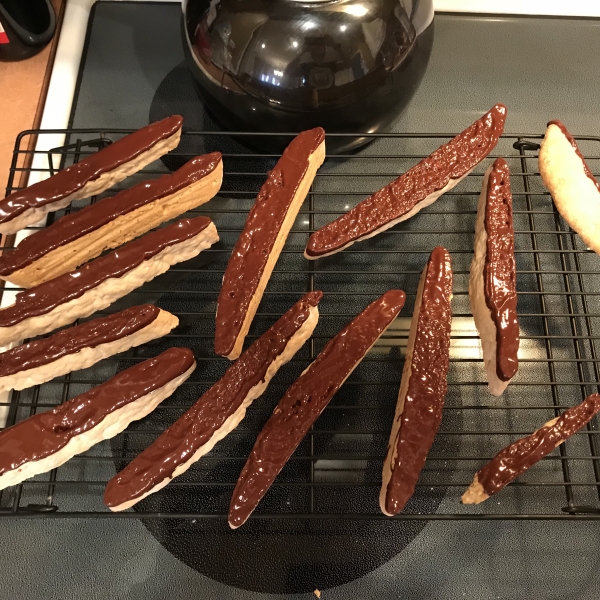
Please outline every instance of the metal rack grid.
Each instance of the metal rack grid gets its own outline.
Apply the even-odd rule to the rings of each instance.
[[[365,305],[391,286],[406,290],[408,300],[402,314],[332,401],[290,461],[252,518],[277,520],[336,519],[366,520],[387,519],[377,510],[380,474],[395,405],[418,277],[433,246],[443,243],[451,253],[455,276],[449,389],[443,421],[412,501],[396,519],[600,519],[600,456],[597,423],[593,422],[498,495],[479,506],[462,507],[458,498],[479,467],[509,442],[531,431],[599,388],[600,258],[588,250],[557,214],[537,171],[538,134],[504,135],[491,158],[503,155],[512,169],[521,344],[519,372],[501,399],[487,393],[477,334],[471,318],[467,294],[477,200],[487,160],[451,192],[407,222],[339,254],[316,261],[305,261],[301,253],[309,234],[398,175],[452,136],[448,134],[367,134],[375,140],[359,154],[329,156],[317,176],[281,256],[248,338],[254,339],[307,290],[323,289],[320,321],[313,337],[275,378],[264,397],[253,403],[244,422],[189,472],[138,505],[135,512],[111,513],[100,502],[105,482],[181,414],[221,375],[229,363],[211,353],[215,303],[227,258],[265,174],[278,157],[249,151],[239,141],[255,142],[259,133],[185,132],[179,147],[165,162],[172,168],[200,152],[223,148],[225,179],[218,197],[194,212],[211,215],[223,240],[190,264],[180,265],[127,297],[128,305],[154,301],[178,315],[182,325],[164,339],[29,390],[14,393],[1,405],[8,408],[7,426],[53,406],[107,379],[116,371],[173,345],[192,346],[199,362],[195,375],[153,413],[110,442],[102,443],[51,472],[0,492],[0,518],[74,517],[224,519],[237,476],[260,428],[285,390],[328,340]],[[30,169],[32,140],[48,134],[65,134],[65,145],[48,153],[50,166],[62,169],[129,131],[122,130],[29,131],[17,137],[7,192],[13,191]],[[600,137],[577,137],[593,173],[600,171]],[[159,162],[109,192],[168,171]],[[124,308],[119,302],[108,313]],[[66,212],[86,204],[80,201]],[[3,249],[12,248],[8,237]]]

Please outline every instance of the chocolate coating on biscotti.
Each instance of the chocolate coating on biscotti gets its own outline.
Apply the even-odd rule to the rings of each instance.
[[[452,317],[451,304],[453,276],[450,255],[445,248],[437,247],[432,252],[426,268],[421,301],[418,314],[412,317],[418,319],[415,334],[408,384],[396,439],[389,441],[394,450],[395,461],[390,465],[391,473],[386,489],[385,507],[387,515],[395,515],[402,510],[412,495],[441,421],[444,402],[447,391],[447,375],[449,367],[450,334]]]
[[[430,195],[440,191],[452,180],[457,180],[466,174],[487,156],[496,145],[503,130],[506,117],[506,107],[498,103],[491,110],[456,137],[392,182],[331,223],[323,227],[311,235],[305,252],[307,256],[314,258],[338,251],[351,243],[373,234],[383,227],[407,214]]]
[[[182,126],[182,117],[176,115],[151,124],[128,135],[83,159],[77,163],[59,172],[51,177],[21,190],[14,192],[0,201],[0,224],[10,221],[27,210],[37,208],[63,199],[83,188],[86,184],[132,160],[161,141],[174,135]]]
[[[501,381],[509,381],[518,371],[519,328],[517,314],[516,268],[514,249],[514,229],[509,167],[504,159],[500,158],[493,163],[488,180],[484,223],[487,236],[485,262],[483,272],[485,301],[496,327],[496,374]]]
[[[58,306],[80,297],[86,292],[94,288],[107,279],[120,277],[156,255],[169,246],[177,244],[192,238],[208,227],[212,221],[207,217],[198,217],[193,219],[183,219],[166,227],[149,233],[104,256],[98,258],[77,269],[17,294],[14,304],[0,311],[0,327],[10,327],[26,319],[46,314]]]

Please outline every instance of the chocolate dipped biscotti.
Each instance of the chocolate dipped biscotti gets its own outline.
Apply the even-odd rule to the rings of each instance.
[[[18,293],[13,304],[0,310],[0,345],[40,335],[69,324],[103,309],[146,282],[167,271],[172,265],[192,258],[219,240],[217,230],[209,217],[198,217],[193,219],[184,219],[161,229],[149,233],[104,256],[97,258],[80,268]]]
[[[103,199],[80,210],[62,217],[49,226],[34,233],[21,241],[15,250],[3,253],[0,257],[0,278],[26,288],[32,287],[77,268],[107,250],[116,248],[140,236],[163,223],[203,204],[216,195],[221,185],[223,173],[221,153],[215,152],[191,160],[174,173],[141,183],[112,197]]]
[[[79,325],[59,331],[47,338],[38,339],[23,345],[15,347],[0,354],[0,392],[12,389],[20,390],[44,383],[64,374],[89,367],[103,359],[163,336],[170,332],[178,323],[177,317],[152,305],[147,304],[126,309],[117,313],[97,318]]]
[[[475,233],[474,256],[470,269],[469,294],[472,314],[481,339],[483,358],[490,392],[497,396],[501,395],[518,370],[518,352],[520,341],[520,334],[517,316],[516,266],[515,257],[513,216],[509,166],[504,159],[499,158],[486,171],[478,204]]]
[[[108,482],[104,496],[104,502],[112,511],[120,511],[130,507],[145,497],[163,488],[174,478],[182,474],[234,429],[244,417],[248,406],[262,394],[279,368],[290,360],[311,335],[318,321],[318,304],[322,296],[322,292],[314,291],[307,294],[289,310],[242,354],[236,362],[229,367],[224,376],[207,391],[191,408],[124,469]]]
[[[420,280],[412,319],[397,405],[382,474],[382,485],[379,499],[382,512],[390,517],[401,512],[412,495],[441,421],[443,407],[447,391],[447,382],[452,314],[451,305],[453,276],[450,255],[445,248],[437,247],[432,252]]]
[[[474,169],[494,149],[503,130],[507,112],[505,105],[497,104],[487,113],[460,134],[392,182],[353,208],[348,212],[311,235],[305,251],[305,257],[312,260],[327,256],[341,251],[355,243],[372,237],[415,215],[419,211],[435,202],[440,196],[454,187]]]
[[[325,131],[321,128],[315,128],[301,133],[291,142],[274,168],[269,173],[248,216],[242,232],[235,245],[227,266],[217,304],[215,340],[215,352],[232,360],[240,355],[247,334],[275,265],[300,208],[325,157]]]
[[[515,479],[522,474],[583,427],[600,411],[600,394],[593,394],[580,404],[564,411],[560,416],[549,421],[529,436],[520,439],[501,450],[493,459],[477,472],[472,483],[461,498],[463,504],[479,504],[498,492]]]
[[[118,183],[176,147],[179,143],[183,119],[179,116],[172,116],[142,128],[124,137],[52,176],[28,187],[14,192],[0,201],[0,234],[11,234],[38,222],[49,213],[66,207],[73,202],[96,195]]]
[[[74,456],[86,451],[100,441],[112,438],[125,429],[132,421],[141,419],[151,412],[192,374],[196,364],[193,354],[188,348],[172,348],[155,357],[137,364],[119,373],[104,383],[46,412],[39,413],[0,432],[0,489],[17,484],[26,479],[58,467]]]

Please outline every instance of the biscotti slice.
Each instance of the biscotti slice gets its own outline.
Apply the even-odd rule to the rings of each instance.
[[[215,352],[232,360],[240,355],[247,334],[267,284],[300,208],[325,157],[325,132],[321,127],[301,133],[290,143],[274,168],[268,175],[247,218],[243,231],[235,245],[225,272],[217,304],[215,339]]]
[[[307,259],[315,259],[327,256],[343,250],[356,242],[368,239],[415,215],[419,211],[435,202],[440,196],[454,187],[474,169],[495,147],[503,131],[507,111],[505,106],[497,104],[491,110],[456,137],[392,182],[334,221],[323,227],[311,235],[304,254]]]
[[[14,192],[0,201],[0,234],[11,234],[39,221],[49,213],[65,208],[74,201],[97,195],[135,173],[176,147],[179,143],[181,134],[182,116],[172,116],[142,128],[128,135],[83,159],[79,162],[38,183]]]
[[[215,226],[208,217],[198,217],[193,219],[183,219],[166,227],[149,233],[104,256],[95,259],[82,267],[17,294],[14,304],[0,310],[0,346],[15,341],[38,336],[90,315],[109,306],[115,301],[166,271],[174,264],[191,259],[219,240]]]
[[[145,497],[163,488],[174,478],[182,474],[235,428],[244,417],[248,406],[264,392],[268,384],[279,368],[290,360],[311,335],[318,321],[318,304],[322,296],[322,292],[314,291],[307,294],[289,310],[268,330],[247,349],[218,382],[209,389],[193,406],[123,470],[110,480],[105,490],[104,501],[114,512],[131,507]]]
[[[17,484],[31,477],[55,469],[76,455],[86,451],[100,441],[112,438],[125,429],[132,421],[141,419],[151,412],[191,375],[196,365],[193,354],[188,348],[171,348],[158,356],[135,365],[119,373],[104,383],[46,412],[39,413],[0,432],[0,489]]]
[[[26,288],[33,287],[76,268],[110,249],[116,248],[140,236],[163,223],[203,204],[216,195],[222,183],[223,170],[221,154],[216,152],[194,158],[172,174],[141,183],[112,197],[103,199],[80,210],[64,216],[49,226],[28,236],[11,252],[4,252],[0,259],[0,278]]]
[[[512,201],[509,169],[506,160],[499,158],[486,171],[478,204],[475,232],[474,257],[470,267],[469,296],[474,321],[480,336],[484,364],[488,379],[488,387],[491,393],[497,396],[502,394],[518,370],[518,354],[520,335],[517,313],[516,271]]]
[[[498,492],[516,478],[522,474],[583,427],[600,411],[600,394],[593,394],[580,404],[564,411],[560,416],[549,421],[531,435],[519,439],[502,450],[476,474],[473,481],[461,498],[462,504],[479,504]]]
[[[390,290],[368,306],[334,337],[326,345],[318,356],[285,393],[259,435],[238,479],[230,504],[228,521],[231,528],[236,529],[245,523],[312,425],[344,382],[397,316],[405,302],[405,292],[398,290]]]
[[[62,330],[47,338],[39,339],[11,349],[0,354],[0,392],[12,389],[20,390],[49,381],[59,376],[91,366],[103,359],[163,336],[170,332],[178,323],[177,317],[151,304],[147,304],[126,309],[117,313],[97,318],[82,324]]]
[[[441,421],[443,407],[447,390],[447,377],[449,366],[450,337],[452,316],[451,305],[453,276],[450,256],[445,248],[438,247],[433,250],[421,277],[415,302],[397,405],[382,474],[382,484],[379,501],[382,512],[390,517],[401,512],[412,495]]]
[[[600,184],[594,177],[584,159],[574,138],[559,120],[549,122],[539,153],[539,169],[544,184],[549,191],[558,211],[568,224],[577,232],[588,247],[600,255]]]

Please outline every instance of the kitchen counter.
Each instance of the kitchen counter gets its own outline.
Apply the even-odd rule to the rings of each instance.
[[[15,139],[20,132],[37,126],[40,120],[45,96],[45,91],[52,64],[52,60],[59,35],[55,35],[52,42],[38,54],[24,61],[10,62],[0,62],[0,112],[2,116],[2,127],[0,131],[0,187],[3,193],[7,182]],[[51,0],[58,16],[63,6],[63,0]],[[60,17],[58,21],[60,27]]]

